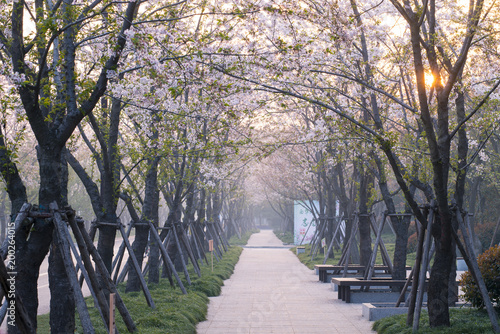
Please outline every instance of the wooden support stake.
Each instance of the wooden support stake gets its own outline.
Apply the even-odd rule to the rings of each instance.
[[[175,224],[176,223],[172,224],[174,238],[181,262],[186,280],[187,280],[188,285],[192,285],[190,278],[184,258],[183,251],[181,247],[177,233],[177,227],[176,229]],[[156,229],[152,230],[155,234],[156,232],[157,234]]]
[[[433,210],[431,208],[427,225],[427,232],[425,238],[423,251],[422,264],[419,274],[418,287],[413,324],[413,330],[414,332],[418,331],[419,325],[420,316],[422,307],[424,291],[427,271],[429,265],[430,259],[430,250],[432,242],[432,227],[435,217]],[[417,289],[417,286],[413,286],[412,288]]]
[[[23,334],[28,334],[35,333],[36,330],[30,320],[20,296],[16,293],[14,297],[10,294],[6,293],[6,303],[9,305],[14,302],[15,304],[15,321],[17,329]],[[0,257],[0,286],[4,292],[10,292],[10,284],[8,280],[10,276],[5,265],[3,257]],[[7,305],[4,309],[7,310]]]
[[[492,237],[490,244],[490,248],[494,246],[495,237],[496,237],[499,227],[500,223],[500,217],[499,217],[496,224]]]
[[[379,246],[381,240],[382,232],[387,216],[388,215],[384,214],[383,218],[378,227],[378,231],[376,237],[375,245],[374,246],[369,265],[365,273],[364,278],[370,280],[372,277],[374,270],[376,259],[377,253]],[[365,291],[368,291],[369,286],[367,286]]]
[[[456,215],[459,225],[462,230],[462,234],[466,244],[466,247],[465,251],[469,260],[466,260],[469,270],[472,272],[478,286],[493,329],[496,333],[500,333],[500,327],[498,323],[497,313],[494,308],[488,293],[482,274],[480,270],[477,262],[477,258],[473,244],[472,239],[471,227],[468,221],[468,217],[466,215],[466,222],[464,223],[461,213],[457,208]]]
[[[77,235],[82,238],[85,244],[85,248],[88,253],[92,256],[96,265],[97,270],[103,279],[103,283],[105,284],[105,288],[116,295],[116,305],[129,332],[134,332],[138,330],[119,294],[102,259],[96,249],[93,243],[82,222],[77,225],[76,221],[70,217],[69,222],[73,232],[76,238]]]
[[[16,217],[15,221],[14,222],[14,234],[17,235],[20,228],[23,227],[23,222],[28,216],[32,206],[28,203],[24,203]],[[2,258],[5,258],[7,253],[9,243],[9,238],[5,238],[0,249],[0,254]]]
[[[328,258],[328,256],[333,247],[337,234],[340,229],[342,218],[340,218],[334,232],[330,243],[329,244],[328,248],[323,261],[323,265],[324,263],[325,265]]]
[[[95,306],[96,306],[105,326],[107,325],[108,321],[108,315],[106,311],[108,307],[105,296],[101,288],[98,283],[97,277],[94,270],[89,254],[80,248],[81,255],[78,253],[70,235],[67,227],[64,231],[69,242],[75,258],[85,280],[93,298]],[[75,240],[77,237],[80,242],[84,242],[75,235]]]
[[[413,270],[413,278],[412,287],[408,309],[407,320],[406,322],[407,326],[413,326],[413,322],[419,281],[419,274],[421,270],[421,265],[424,246],[425,234],[426,226],[421,225],[421,230],[418,236],[418,241],[416,255],[415,264]],[[433,199],[430,204],[431,210],[428,217],[428,221],[432,220],[434,213],[435,202]]]
[[[114,277],[113,275],[113,280],[116,284],[121,265],[125,252],[125,243],[122,239],[122,242],[115,258],[112,265],[112,271],[115,270]],[[129,237],[132,228],[132,224],[130,224],[127,229],[126,236]]]
[[[229,247],[230,247],[229,243],[226,238],[223,230],[220,221],[218,221],[213,224],[215,224],[215,228],[218,232],[218,234],[221,240],[221,242],[224,248],[225,252],[227,252],[228,248]]]
[[[355,237],[357,231],[359,219],[357,215],[356,215],[352,226],[350,239],[349,239],[347,248],[346,249],[346,256],[345,260],[343,273],[342,277],[346,277],[348,268],[351,250],[352,244],[354,243]]]
[[[414,272],[414,267],[413,267],[402,290],[398,299],[396,303],[395,307],[399,307],[399,306],[406,296],[406,292],[412,280]]]
[[[208,266],[208,260],[206,256],[203,244],[198,235],[197,230],[196,232],[196,227],[192,227],[192,231],[194,238],[195,244],[197,248],[197,250],[199,254],[199,259],[200,257],[202,264],[203,262],[203,258]]]
[[[169,256],[154,226],[151,222],[149,222],[150,230],[154,233],[149,233],[155,238],[159,245],[163,260],[170,268],[171,271],[174,275],[180,287],[183,294],[187,294],[187,292],[182,282],[179,277],[174,265]]]
[[[213,240],[209,240],[209,250],[211,253],[211,263],[212,273],[213,271],[213,247],[214,249],[213,244]]]
[[[57,236],[58,247],[61,253],[64,264],[65,271],[74,295],[76,305],[82,327],[85,333],[96,333],[91,322],[90,317],[78,280],[77,274],[71,258],[68,241],[64,232],[66,226],[58,210],[56,202],[52,202],[49,206],[53,214],[53,221]]]
[[[385,245],[384,241],[381,239],[379,239],[379,245],[381,252],[381,256],[383,260],[384,264],[388,266],[388,270],[392,276],[393,271],[393,267],[392,260],[391,260],[386,248]],[[373,231],[377,238],[378,234],[377,229],[375,226],[373,217],[374,216],[370,217],[370,223],[372,227]],[[385,218],[384,221],[385,223]]]
[[[125,232],[122,225],[120,223],[120,231],[121,233],[127,249],[129,253],[129,257],[132,261],[133,267],[137,274],[139,278],[141,284],[142,290],[147,302],[149,307],[150,307],[155,310],[155,305],[142,273],[142,271],[140,267],[134,252],[129,242]]]
[[[164,260],[163,259],[163,253],[160,247],[160,250],[164,266],[165,269],[167,274],[167,277],[171,286],[174,287],[173,275],[169,264]],[[166,251],[168,248],[169,240],[171,236],[172,231],[173,230],[169,229],[167,234],[162,244]],[[168,251],[164,252],[168,255]]]
[[[181,240],[184,246],[188,253],[188,257],[189,257],[193,265],[193,267],[199,278],[200,276],[201,278],[201,274],[199,266],[197,261],[195,257],[190,243],[184,229],[181,228]]]
[[[111,293],[110,295],[109,302],[109,333],[111,334],[115,334],[115,293]]]

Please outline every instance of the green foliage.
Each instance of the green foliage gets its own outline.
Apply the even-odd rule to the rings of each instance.
[[[495,230],[496,222],[492,221],[485,221],[484,223],[480,223],[475,225],[474,230],[476,235],[479,239],[484,250],[490,247],[492,237]],[[500,233],[497,232],[493,241],[494,245],[500,243]]]
[[[148,284],[149,288],[156,306],[155,311],[149,308],[142,292],[135,292],[125,293],[125,285],[120,283],[118,290],[138,329],[137,333],[148,333],[159,334],[170,333],[179,334],[196,333],[196,323],[205,320],[208,308],[209,296],[215,296],[219,294],[224,280],[230,277],[242,251],[241,247],[230,247],[219,262],[214,261],[214,269],[212,273],[211,266],[201,266],[202,278],[197,277],[191,264],[188,269],[192,282],[191,286],[181,277],[188,292],[187,296],[183,295],[177,285],[173,288],[166,279],[162,279],[159,284]],[[91,297],[85,299],[97,334],[107,333],[100,317]],[[38,334],[50,333],[49,322],[49,314],[38,316]],[[119,333],[124,333],[128,332],[117,310],[116,312],[116,322]],[[77,329],[75,333],[84,333],[77,319]]]
[[[246,232],[241,235],[241,239],[239,239],[237,235],[233,235],[228,241],[229,241],[230,245],[235,246],[242,246],[247,244],[249,239],[252,234],[260,232],[261,231],[257,229],[253,229]]]
[[[478,264],[491,300],[498,310],[500,307],[500,245],[496,246],[492,247],[478,256]],[[469,302],[475,307],[481,309],[485,306],[478,287],[469,271],[467,271],[462,275],[460,280],[464,294],[464,299]]]
[[[427,311],[423,310],[420,320],[418,333],[421,334],[452,334],[461,333],[465,334],[488,333],[494,333],[491,326],[487,313],[483,311],[469,308],[464,308],[460,309],[450,309],[450,317],[451,327],[446,327],[430,328]],[[408,334],[413,333],[412,328],[406,326],[406,314],[402,314],[381,319],[374,323],[373,328],[378,334]]]
[[[288,231],[284,232],[277,230],[273,230],[274,234],[284,243],[289,244],[293,244],[294,240],[294,236],[292,232]]]

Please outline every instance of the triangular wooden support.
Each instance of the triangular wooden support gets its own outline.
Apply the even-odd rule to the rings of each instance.
[[[467,215],[464,223],[461,212],[460,212],[456,206],[455,211],[459,226],[462,230],[462,234],[465,242],[466,248],[463,247],[457,233],[453,230],[453,235],[457,244],[458,245],[466,263],[474,278],[478,286],[486,308],[493,329],[496,333],[500,333],[500,328],[496,311],[495,311],[487,290],[486,286],[477,262],[477,258],[472,240],[471,229]]]
[[[179,277],[174,265],[169,256],[160,238],[156,229],[152,223],[148,222],[149,223],[150,231],[151,231],[150,235],[153,235],[159,245],[161,254],[163,258],[163,260],[167,265],[168,266],[175,277],[183,294],[187,294],[187,292],[182,282]]]
[[[53,241],[59,244],[58,247],[60,249],[67,277],[72,288],[78,313],[83,330],[86,333],[96,333],[91,322],[89,313],[78,281],[77,274],[73,263],[71,257],[69,244],[65,232],[66,226],[58,210],[57,204],[54,202],[49,206],[54,218],[54,226],[57,233],[57,239]]]
[[[106,298],[101,288],[98,284],[98,281],[92,266],[88,266],[91,262],[90,257],[86,257],[82,251],[81,257],[78,252],[69,233],[67,226],[64,232],[65,232],[67,239],[69,242],[72,251],[77,263],[77,268],[80,268],[83,276],[86,282],[94,301],[94,304],[98,311],[103,321],[104,327],[108,328],[109,321],[109,317],[108,306]]]
[[[92,256],[96,267],[96,271],[98,271],[102,278],[106,288],[110,293],[114,293],[116,297],[116,306],[125,323],[129,332],[135,332],[137,329],[120,295],[117,290],[101,257],[100,256],[84,226],[83,221],[76,221],[71,217],[69,217],[69,223],[80,250],[80,254],[85,254],[85,258]],[[87,271],[90,272],[90,268],[94,266],[90,265]]]
[[[124,241],[122,239],[122,242],[119,248],[118,252],[113,261],[112,266],[112,273],[114,269],[114,273],[113,280],[116,284],[119,272],[120,272],[121,264],[122,263],[125,252],[126,246]],[[126,234],[127,240],[130,235],[131,230],[132,228],[132,224],[130,224],[127,229]]]
[[[420,317],[423,301],[426,278],[428,268],[430,261],[430,252],[432,241],[432,228],[435,218],[435,213],[433,208],[431,206],[431,210],[429,214],[424,243],[423,249],[422,260],[422,266],[421,264],[418,280],[418,288],[416,282],[412,289],[418,289],[416,294],[416,298],[411,299],[413,304],[413,299],[415,299],[414,303],[415,303],[414,309],[415,309],[413,320],[413,331],[415,332],[418,330]]]
[[[187,251],[189,259],[190,259],[193,265],[193,267],[199,278],[200,276],[201,278],[201,273],[198,262],[195,258],[191,245],[185,231],[182,227],[180,227],[181,231],[181,241]]]
[[[155,309],[155,305],[150,293],[138,262],[134,252],[129,242],[126,234],[124,230],[122,225],[120,223],[120,230],[122,237],[127,249],[129,254],[129,258],[130,258],[132,262],[133,268],[136,272],[140,281],[143,293],[150,308]]]
[[[6,293],[6,303],[3,305],[7,305],[13,302],[15,303],[15,311],[16,315],[15,322],[17,327],[22,334],[28,334],[35,333],[35,330],[28,316],[23,303],[21,299],[17,293],[13,299],[11,294]],[[5,266],[3,256],[0,259],[0,285],[3,291],[6,292],[10,291],[9,283],[8,281],[10,277],[8,270]],[[7,306],[5,306],[5,310],[7,311]],[[1,307],[4,308],[4,306]]]
[[[180,243],[177,232],[177,228],[175,227],[175,223],[173,223],[172,226],[174,239],[177,249],[179,257],[180,258],[184,273],[185,277],[189,286],[190,285],[192,284],[190,278],[187,268],[186,261],[185,262],[183,251],[181,246]],[[156,230],[154,230],[155,232],[156,234]]]
[[[413,326],[417,296],[418,288],[420,280],[420,272],[423,270],[427,271],[427,267],[422,268],[422,260],[424,256],[424,244],[426,236],[426,229],[428,234],[430,232],[427,228],[430,222],[434,220],[434,209],[436,204],[434,200],[432,200],[429,206],[430,208],[429,214],[427,218],[426,226],[420,225],[420,232],[418,236],[417,251],[415,262],[412,272],[412,276],[407,279],[412,280],[412,288],[409,301],[407,318],[406,322],[407,326]]]
[[[352,225],[351,234],[346,249],[344,261],[344,266],[343,273],[342,277],[346,277],[350,258],[352,245],[355,243],[355,239],[358,228],[359,220],[359,218],[357,214],[355,214],[355,218],[353,223]]]
[[[337,217],[333,218],[335,223],[335,221],[337,222],[336,227],[331,240],[329,244],[328,248],[323,261],[323,265],[324,263],[325,265],[328,258],[328,256],[333,247],[335,240],[336,242],[337,235],[341,229],[341,225],[343,217],[341,216],[339,217]]]
[[[378,246],[380,247],[382,259],[384,263],[388,268],[389,273],[392,274],[393,272],[393,265],[384,243],[383,239],[381,238],[382,230],[385,224],[386,218],[384,214],[384,218],[380,225],[377,227],[375,223],[374,216],[372,213],[370,216],[370,224],[372,228],[372,230],[376,237],[376,240],[378,240]]]
[[[206,256],[203,245],[202,241],[199,238],[198,234],[196,230],[196,227],[192,226],[191,229],[191,231],[194,237],[194,241],[196,246],[199,258],[203,264],[203,258],[205,261],[206,265],[209,265],[209,262]]]

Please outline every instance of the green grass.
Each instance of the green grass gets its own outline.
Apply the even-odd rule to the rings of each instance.
[[[242,251],[242,247],[231,247],[224,255],[220,262],[214,262],[214,271],[208,265],[201,266],[202,277],[198,278],[191,265],[188,271],[193,285],[188,286],[183,274],[178,272],[189,294],[183,295],[178,286],[171,287],[167,279],[162,279],[159,284],[148,284],[154,302],[156,306],[155,311],[149,308],[142,292],[135,292],[125,293],[125,284],[119,284],[118,290],[138,329],[137,333],[170,333],[181,334],[196,333],[196,323],[205,320],[208,308],[208,297],[219,295],[223,284],[223,280],[228,279],[231,275]],[[87,304],[96,333],[107,333],[91,298],[86,298]],[[38,326],[37,333],[41,334],[50,333],[49,322],[49,314],[38,316]],[[117,310],[116,311],[116,324],[119,332],[124,333],[128,332]],[[77,328],[76,333],[83,333],[77,314],[76,318]]]
[[[305,253],[298,254],[297,256],[301,262],[305,264],[309,269],[314,269],[314,265],[318,264],[322,264],[324,259],[324,254],[322,254],[318,251],[314,258],[312,260],[310,253],[311,249],[311,245],[307,244],[309,245],[305,245]],[[327,264],[337,265],[341,255],[341,250],[336,250],[338,251],[334,251],[336,257],[327,259],[326,265]],[[386,249],[392,262],[393,259],[395,244],[393,243],[385,243]],[[412,266],[414,265],[416,253],[415,252],[407,254],[407,265]],[[376,264],[383,264],[383,263],[379,248],[377,252]],[[296,255],[296,247],[289,249]]]
[[[278,230],[274,230],[273,232],[283,243],[288,244],[293,244],[294,242],[294,237],[292,232],[286,231],[288,232],[283,232]]]
[[[234,246],[239,245],[237,246],[242,246],[247,244],[249,239],[252,234],[260,232],[261,231],[257,229],[253,229],[246,232],[241,235],[241,239],[239,239],[237,235],[233,235],[228,241],[230,245]]]
[[[309,243],[308,245],[304,245],[305,249],[305,252],[297,255],[297,256],[302,263],[306,265],[309,269],[314,269],[314,265],[323,263],[324,255],[318,252],[314,258],[312,260],[310,253],[311,249],[311,245]],[[327,259],[326,265],[327,264],[336,265],[338,262],[339,257],[340,259],[340,254],[341,253],[337,252],[336,257],[332,259],[332,258]],[[296,254],[296,248],[298,247],[289,248],[294,254]]]
[[[472,309],[468,308],[463,308],[459,309],[450,309],[450,317],[451,327],[430,328],[427,312],[423,310],[419,325],[418,334],[454,334],[459,333],[463,334],[490,333],[494,333],[491,326],[487,313],[483,310]],[[406,326],[406,314],[402,314],[381,319],[374,323],[373,328],[378,334],[412,334],[412,328]]]

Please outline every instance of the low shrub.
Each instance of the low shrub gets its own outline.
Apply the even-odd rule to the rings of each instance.
[[[500,302],[500,244],[487,250],[478,256],[478,264],[491,300],[498,309],[500,309],[499,300]],[[462,285],[462,289],[464,292],[463,298],[473,306],[481,309],[485,306],[478,287],[470,272],[466,271],[461,277],[460,281]]]

